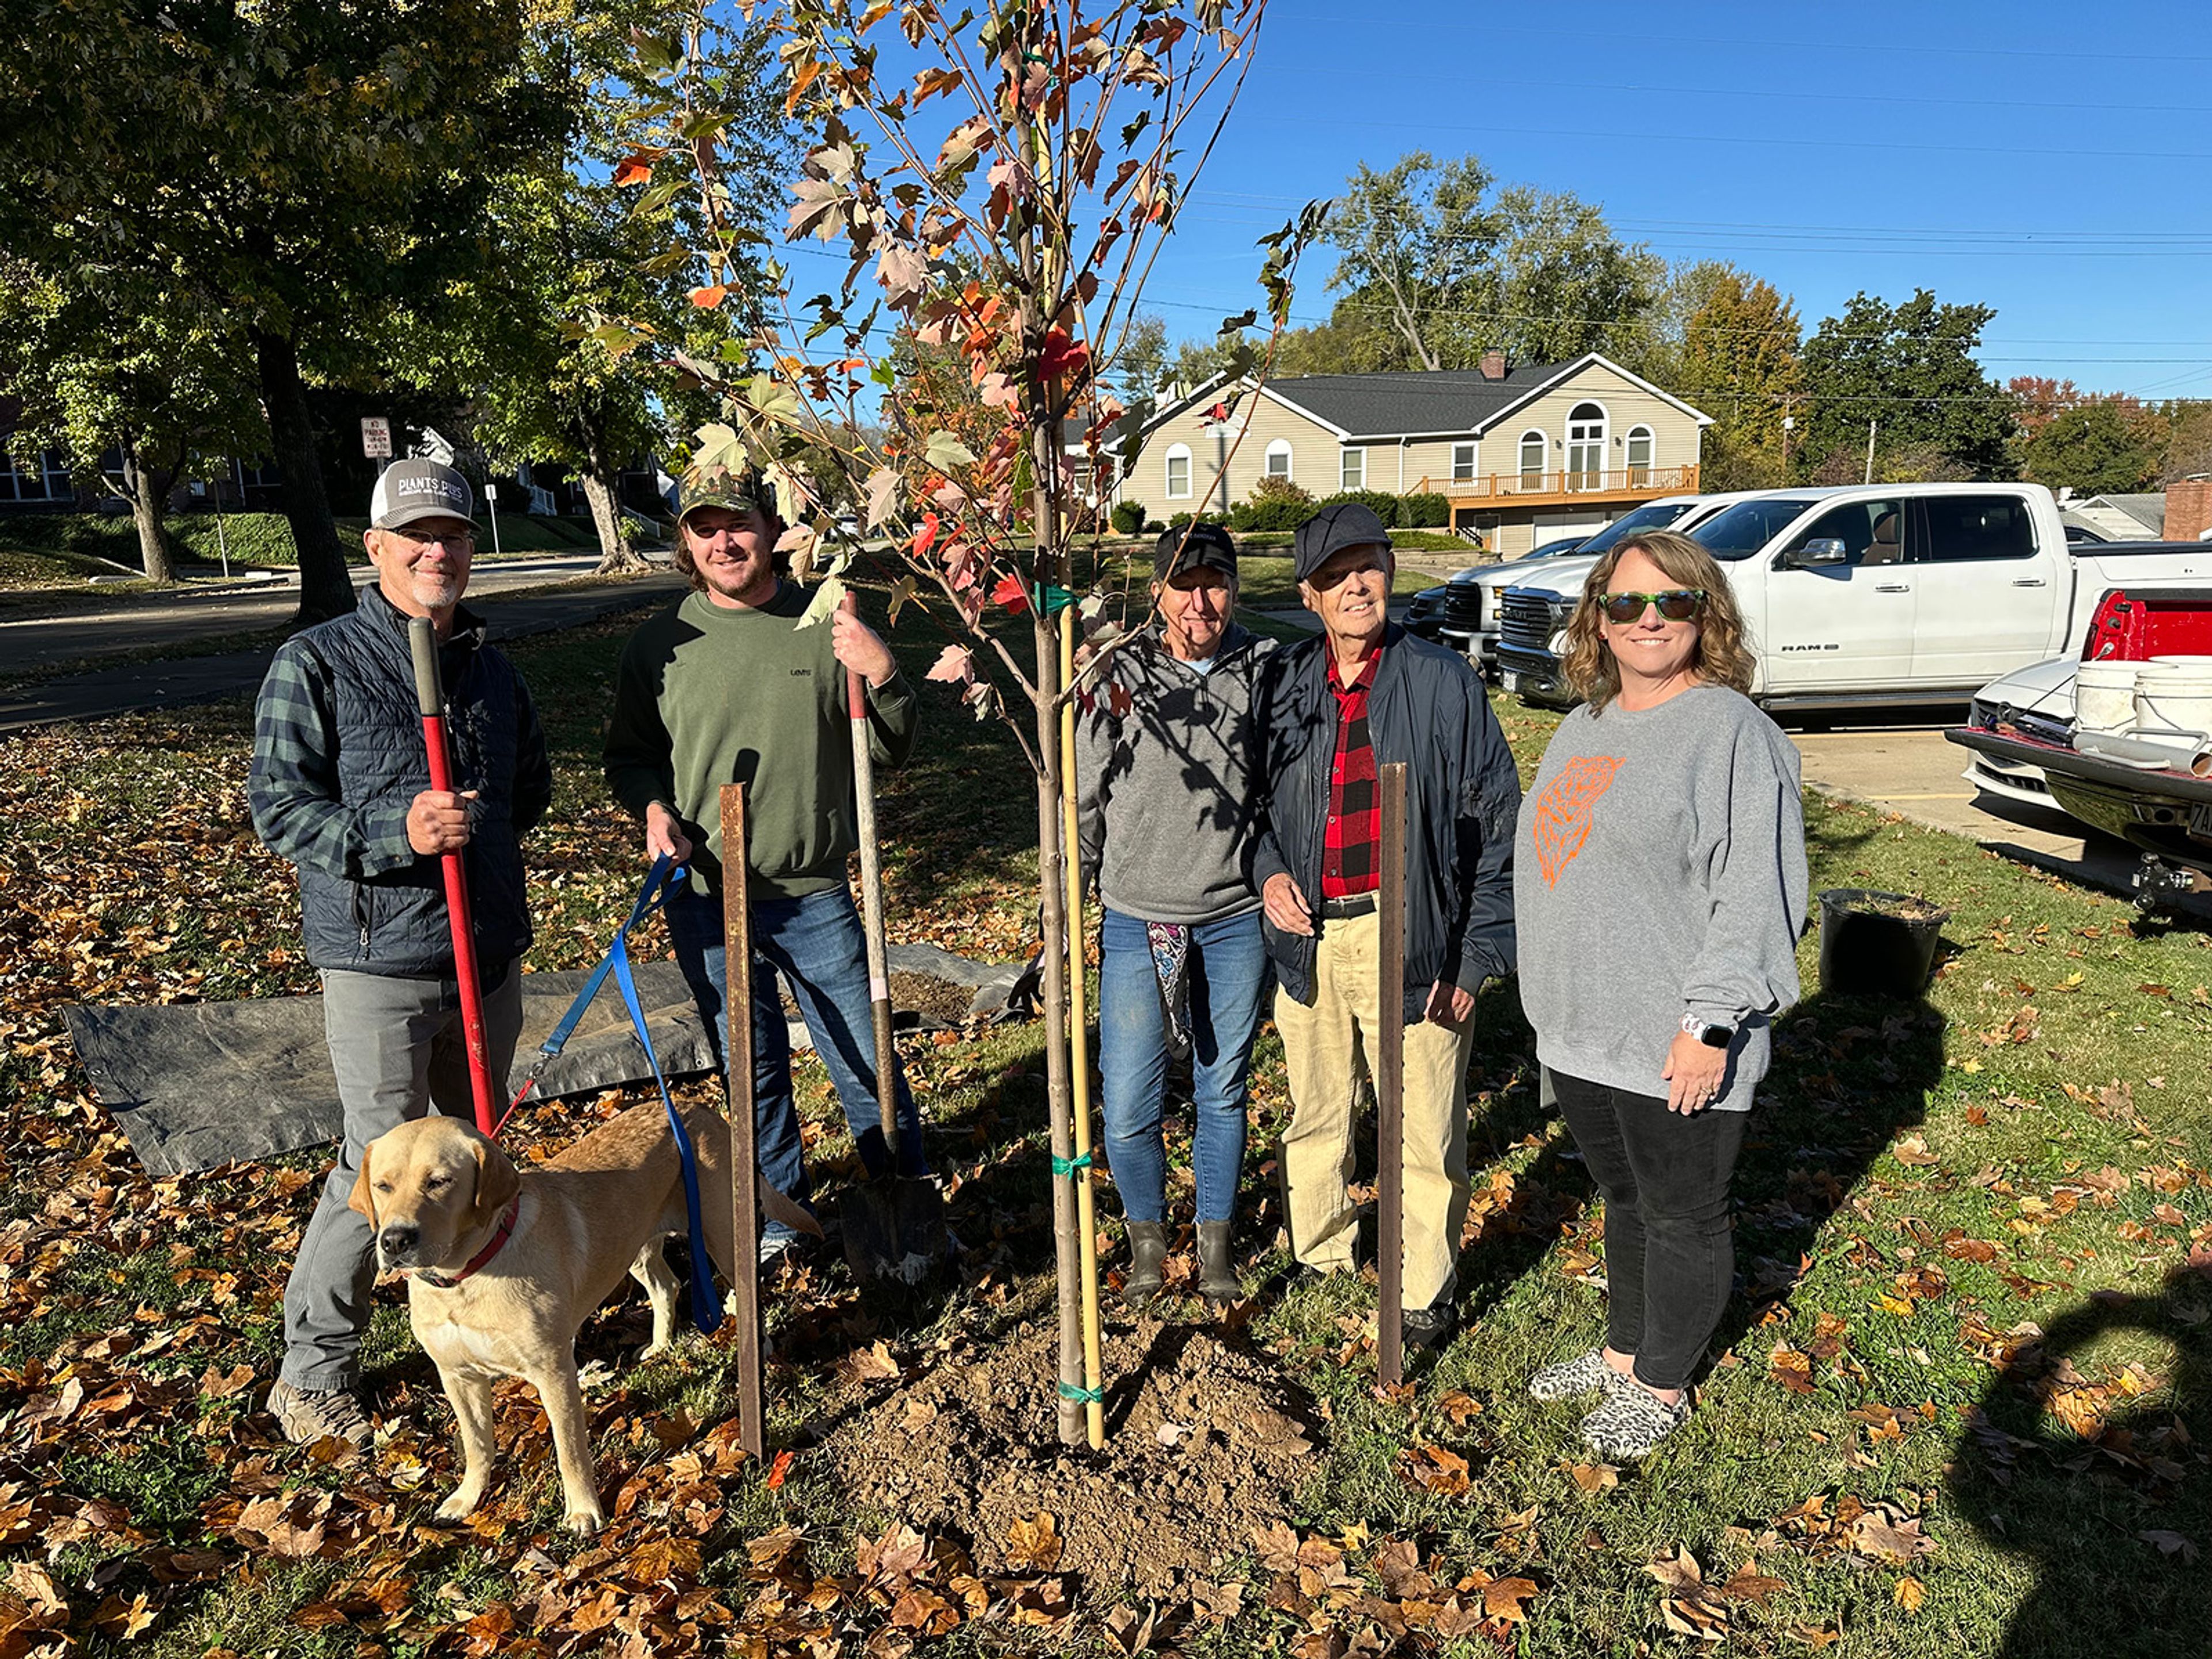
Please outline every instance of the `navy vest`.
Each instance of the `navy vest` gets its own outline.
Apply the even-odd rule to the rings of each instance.
[[[456,789],[479,792],[471,811],[471,837],[464,852],[478,963],[486,973],[527,950],[532,938],[512,810],[525,699],[520,678],[502,653],[487,645],[483,621],[462,610],[441,657]],[[330,684],[335,712],[339,799],[353,806],[384,802],[396,818],[430,784],[405,618],[372,587],[363,592],[356,611],[307,630],[295,640]],[[412,864],[365,881],[300,868],[303,928],[308,958],[314,967],[409,977],[444,977],[453,973],[453,953],[440,858],[418,856]]]

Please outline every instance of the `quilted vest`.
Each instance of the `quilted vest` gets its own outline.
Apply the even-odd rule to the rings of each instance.
[[[441,656],[456,789],[477,791],[465,859],[477,960],[485,971],[526,951],[532,939],[512,807],[523,702],[520,678],[504,654],[488,646],[483,621],[462,609]],[[386,799],[398,811],[430,784],[405,618],[370,587],[356,610],[297,636],[333,689],[340,799],[356,805]],[[453,973],[453,953],[440,858],[419,857],[410,865],[363,881],[301,868],[303,931],[309,960],[316,967],[406,977],[445,977]]]

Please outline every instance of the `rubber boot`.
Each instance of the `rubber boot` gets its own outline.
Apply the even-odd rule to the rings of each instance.
[[[1122,1295],[1126,1304],[1133,1308],[1144,1307],[1159,1293],[1164,1285],[1164,1264],[1169,1247],[1164,1223],[1132,1220],[1126,1224],[1132,1260],[1123,1280]]]
[[[1197,1232],[1200,1294],[1210,1302],[1231,1303],[1243,1299],[1243,1291],[1231,1259],[1232,1222],[1224,1221],[1198,1223]]]

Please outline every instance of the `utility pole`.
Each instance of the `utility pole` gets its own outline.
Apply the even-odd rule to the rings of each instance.
[[[1863,483],[1871,484],[1874,467],[1875,440],[1877,423],[1875,419],[1870,418],[1869,423]]]
[[[1786,485],[1789,477],[1790,442],[1795,422],[1793,415],[1784,414],[1781,419],[1780,425],[1782,435],[1782,482]]]

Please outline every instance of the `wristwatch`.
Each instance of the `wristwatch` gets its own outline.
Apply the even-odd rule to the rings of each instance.
[[[1693,1014],[1686,1014],[1680,1024],[1680,1030],[1707,1047],[1725,1049],[1732,1041],[1735,1032],[1729,1026],[1705,1023]]]

